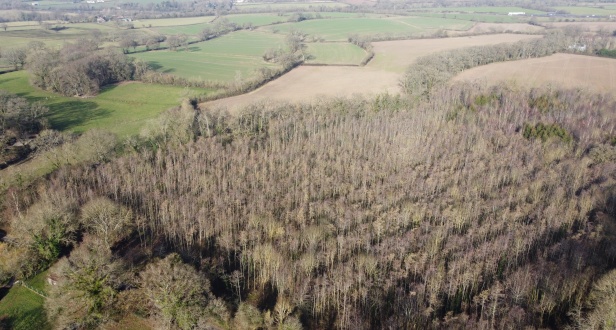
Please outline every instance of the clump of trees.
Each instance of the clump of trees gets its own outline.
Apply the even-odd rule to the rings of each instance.
[[[280,64],[285,70],[291,69],[304,61],[307,56],[306,51],[305,53],[306,47],[305,40],[307,35],[300,31],[292,30],[287,35],[285,38],[285,48],[269,49],[264,53],[263,58],[266,61]]]
[[[226,18],[223,17],[216,20],[213,25],[209,25],[200,32],[199,37],[201,41],[209,40],[223,35],[241,29],[241,27],[235,23],[231,22]]]
[[[119,52],[111,49],[99,51],[97,43],[66,44],[62,49],[58,50],[42,47],[32,50],[28,55],[26,62],[31,75],[31,83],[38,87],[68,96],[84,96],[95,95],[103,86],[114,83],[134,79],[135,66],[130,58]]]

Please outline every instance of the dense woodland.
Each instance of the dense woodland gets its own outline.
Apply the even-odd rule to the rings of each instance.
[[[29,273],[63,258],[50,269],[59,282],[48,299],[49,315],[61,327],[91,327],[116,320],[130,312],[176,328],[309,328],[506,328],[608,325],[612,300],[616,203],[616,147],[614,99],[605,95],[589,95],[581,91],[548,89],[521,91],[503,87],[456,86],[439,90],[430,102],[410,103],[403,98],[384,95],[372,100],[329,100],[313,105],[256,105],[234,118],[221,111],[198,109],[188,102],[170,111],[144,133],[132,152],[106,162],[64,167],[34,189],[15,190],[5,198],[5,219],[10,219],[14,269]]]

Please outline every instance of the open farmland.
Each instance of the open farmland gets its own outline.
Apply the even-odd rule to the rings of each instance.
[[[286,22],[290,16],[290,14],[281,15],[277,14],[238,14],[234,15],[221,16],[221,18],[227,19],[228,21],[239,25],[250,24],[254,26],[260,26],[273,24],[278,23]]]
[[[495,33],[524,33],[528,34],[541,33],[546,29],[544,27],[536,25],[532,25],[525,23],[507,23],[503,24],[495,23],[481,22],[475,24],[472,28],[465,32],[472,34]],[[455,35],[456,31],[452,31],[454,32],[448,33],[451,35]]]
[[[348,6],[347,4],[338,2],[328,2],[324,1],[322,2],[292,2],[284,3],[286,2],[268,3],[236,3],[235,8],[241,11],[244,10],[260,10],[274,12],[274,11],[297,10],[314,10],[321,9],[342,8]]]
[[[472,13],[486,13],[507,14],[510,12],[524,12],[528,14],[538,14],[545,13],[542,11],[519,7],[486,6],[481,7],[448,7],[422,8],[422,10],[441,12],[449,12]]]
[[[136,20],[132,22],[136,28],[145,27],[151,27],[155,28],[160,27],[171,27],[197,24],[208,23],[212,21],[216,17],[212,16],[204,16],[200,17],[193,17],[175,18],[153,19],[148,19]]]
[[[160,71],[187,78],[229,82],[236,78],[238,72],[244,77],[250,76],[257,68],[272,65],[263,61],[262,56],[267,49],[276,48],[283,44],[283,36],[249,31],[238,31],[212,40],[190,45],[187,50],[176,51],[164,50],[135,54],[134,57],[145,61]]]
[[[576,15],[598,15],[603,16],[612,15],[616,14],[616,8],[600,8],[596,7],[568,6],[564,6],[560,7],[555,7],[556,10],[565,11],[571,14]]]
[[[568,88],[580,88],[609,93],[616,93],[616,60],[612,59],[570,54],[556,54],[549,57],[491,64],[471,69],[461,73],[452,80],[457,81],[474,81],[485,82],[489,84],[497,84],[503,82],[510,82],[515,85],[539,87],[551,84]]]
[[[311,43],[307,44],[307,52],[309,56],[307,63],[314,64],[341,65],[359,65],[366,55],[366,51],[355,45],[348,43],[340,42],[342,43],[331,43]]]
[[[403,71],[418,58],[429,54],[458,48],[475,46],[490,45],[509,42],[510,43],[535,38],[542,37],[538,35],[508,34],[497,34],[495,35],[486,35],[467,37],[432,39],[403,40],[393,41],[373,42],[375,56],[368,66],[390,71],[401,72]]]
[[[578,28],[584,31],[588,31],[595,32],[604,31],[610,34],[616,29],[616,22],[612,21],[610,22],[558,22],[550,23],[546,25],[548,28],[552,27],[557,28],[561,28],[569,26]]]
[[[19,71],[0,75],[0,89],[25,97],[30,101],[39,101],[51,109],[47,117],[52,128],[64,131],[81,132],[94,128],[101,128],[117,134],[121,137],[138,134],[141,128],[147,120],[155,118],[163,111],[179,104],[181,98],[197,94],[205,94],[207,90],[188,89],[179,87],[134,83],[129,83],[110,86],[94,97],[85,99],[65,97],[49,92],[43,91],[33,87],[29,84],[27,72]]]
[[[251,93],[206,103],[209,107],[225,106],[233,110],[247,105],[252,102],[276,99],[284,101],[310,101],[319,96],[347,97],[357,94],[399,93],[399,80],[405,69],[419,57],[433,53],[463,47],[496,44],[506,42],[513,42],[526,39],[540,37],[527,35],[502,34],[471,37],[439,39],[425,39],[379,42],[373,43],[376,54],[376,58],[365,67],[344,67],[328,66],[322,67],[302,66],[274,81]]]
[[[208,107],[227,107],[232,111],[256,102],[262,102],[272,100],[287,102],[296,102],[300,101],[309,103],[317,100],[321,97],[348,97],[354,94],[371,95],[382,93],[398,93],[399,89],[397,85],[399,77],[396,73],[371,68],[361,67],[321,66],[301,66],[279,78],[250,93],[206,103]]]
[[[346,40],[350,34],[355,34],[369,36],[383,36],[396,37],[416,35],[426,35],[437,30],[443,29],[452,30],[466,30],[472,26],[472,22],[449,19],[426,17],[392,17],[388,18],[355,18],[323,20],[309,20],[296,23],[289,23],[268,27],[260,28],[268,31],[285,33],[291,30],[298,30],[313,36],[318,36],[329,41],[337,41]]]
[[[17,22],[18,24],[13,23],[8,27],[6,31],[0,29],[0,45],[4,48],[22,47],[33,41],[39,41],[51,46],[60,46],[66,42],[73,42],[81,37],[90,37],[93,31],[98,30],[103,32],[115,29],[108,25],[89,23],[73,23],[75,24],[66,23],[56,24],[64,28],[57,31],[53,30],[44,30],[38,23],[32,22]],[[52,27],[56,25],[55,23],[50,23]]]

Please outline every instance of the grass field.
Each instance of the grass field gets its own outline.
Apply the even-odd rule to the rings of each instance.
[[[7,315],[10,320],[10,329],[19,330],[32,330],[30,329],[42,330],[51,329],[51,327],[47,322],[43,304],[45,299],[40,296],[20,285],[16,285],[9,290],[5,297],[0,300],[0,315]],[[44,272],[25,282],[36,289],[44,292],[45,281],[47,272]]]
[[[31,101],[39,101],[46,105],[50,108],[48,119],[52,128],[64,131],[81,132],[93,128],[99,128],[116,133],[120,138],[139,133],[141,128],[146,121],[156,117],[165,110],[179,104],[182,97],[199,93],[204,94],[207,90],[187,89],[179,87],[132,83],[123,84],[109,87],[93,98],[69,98],[36,89],[29,84],[27,73],[22,71],[0,75],[0,89],[25,97]]]
[[[135,54],[133,56],[146,62],[164,72],[171,73],[182,77],[216,81],[233,81],[236,77],[238,72],[245,78],[253,74],[254,70],[264,66],[272,66],[262,60],[262,56],[268,48],[276,48],[283,45],[284,36],[252,31],[237,31],[212,40],[190,45],[188,51],[159,51]]]
[[[342,8],[348,6],[348,4],[337,2],[293,2],[285,3],[279,2],[277,3],[247,3],[235,4],[235,8],[241,11],[244,10],[266,10],[274,12],[274,11],[294,9],[309,10],[314,10],[320,8]]]
[[[343,64],[348,65],[359,65],[367,53],[364,50],[357,46],[349,43],[344,42],[342,43],[311,43],[307,44],[307,53],[311,56],[307,63],[316,64],[339,65]]]
[[[455,19],[467,21],[478,22],[501,23],[510,23],[519,22],[522,20],[528,20],[529,18],[525,16],[521,17],[515,16],[502,15],[486,14],[462,13],[418,13],[417,16],[433,17],[442,18]]]
[[[275,14],[238,14],[234,15],[228,15],[222,17],[227,19],[231,22],[241,25],[251,23],[256,27],[257,26],[269,25],[270,24],[286,22],[289,18],[290,14],[279,15]]]
[[[591,7],[566,6],[565,6],[560,7],[555,7],[555,9],[560,10],[566,11],[574,15],[602,15],[600,16],[615,15],[616,13],[616,8],[609,7],[609,6],[604,9],[603,8]]]
[[[204,16],[200,17],[173,18],[155,19],[148,19],[136,20],[132,22],[135,28],[150,27],[170,27],[190,25],[208,23],[212,21],[216,17],[212,16]]]
[[[117,29],[109,25],[89,23],[59,24],[66,28],[58,31],[50,30],[45,30],[38,25],[32,25],[31,22],[19,22],[22,23],[28,23],[9,27],[6,31],[0,29],[0,45],[4,48],[21,47],[25,46],[32,41],[40,41],[50,46],[60,46],[66,42],[73,42],[81,37],[89,37],[94,30],[107,31],[112,31]]]
[[[524,87],[539,87],[551,84],[568,88],[580,88],[587,89],[597,92],[616,93],[616,60],[607,58],[568,54],[556,54],[548,57],[508,62],[496,63],[478,67],[463,72],[454,78],[454,81],[478,81],[493,84],[505,82]]]
[[[545,13],[542,11],[519,7],[512,7],[490,6],[481,6],[477,7],[446,7],[426,8],[421,10],[435,11],[440,12],[451,12],[474,13],[488,13],[507,14],[510,12],[524,12],[528,14],[536,14]]]
[[[310,35],[319,36],[329,41],[337,41],[346,40],[350,34],[368,35],[372,36],[377,35],[405,36],[414,35],[419,35],[431,31],[435,31],[439,29],[457,29],[462,30],[470,28],[472,24],[471,22],[449,19],[426,17],[392,17],[383,19],[375,18],[355,18],[323,20],[309,20],[296,23],[289,23],[261,28],[268,31],[285,33],[293,29],[301,31]]]

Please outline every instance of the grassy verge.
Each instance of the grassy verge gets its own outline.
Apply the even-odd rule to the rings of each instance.
[[[5,317],[8,324],[8,328],[18,330],[22,329],[27,330],[35,329],[40,330],[51,329],[51,325],[48,324],[44,308],[44,298],[21,285],[17,284],[9,290],[8,294],[0,300],[0,317]],[[44,272],[25,282],[29,285],[40,291],[44,291],[47,273]]]

